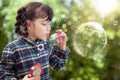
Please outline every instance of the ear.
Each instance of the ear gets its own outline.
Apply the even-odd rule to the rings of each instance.
[[[27,25],[30,26],[31,26],[31,21],[30,20],[26,20]]]
[[[31,21],[30,20],[26,20],[26,22],[29,30],[30,28],[31,30],[31,28],[33,25]]]

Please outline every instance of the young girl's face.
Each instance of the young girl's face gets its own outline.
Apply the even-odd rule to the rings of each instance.
[[[50,24],[51,22],[50,21],[46,21],[46,18],[39,18],[37,19],[32,22],[31,21],[32,25],[30,28],[32,29],[29,30],[28,28],[29,32],[28,30],[29,34],[29,36],[30,36],[35,39],[39,38],[38,39],[46,40],[47,38],[48,37],[49,37],[51,29]]]

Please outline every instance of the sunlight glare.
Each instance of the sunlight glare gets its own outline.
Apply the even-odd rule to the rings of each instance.
[[[104,16],[108,14],[114,9],[117,2],[117,0],[94,0],[92,6],[93,4],[93,8],[94,6],[96,10],[100,12],[101,16]]]

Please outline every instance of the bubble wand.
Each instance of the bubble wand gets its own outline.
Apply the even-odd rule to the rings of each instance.
[[[62,40],[62,36],[61,31],[59,31],[51,35],[50,40],[51,45],[52,44],[61,42]]]

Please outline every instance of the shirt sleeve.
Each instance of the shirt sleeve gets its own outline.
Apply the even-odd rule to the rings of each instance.
[[[66,48],[65,52],[64,50],[61,50],[57,47],[59,46],[55,46],[52,50],[50,54],[50,59],[49,57],[50,63],[50,64],[56,71],[61,70],[65,70],[66,68],[66,66],[65,66],[67,62],[68,58],[68,55],[70,52],[69,48]]]
[[[14,60],[12,56],[13,55],[12,51],[8,50],[3,50],[2,54],[2,58],[0,62],[0,80],[16,80],[15,75],[14,64],[15,64]]]

